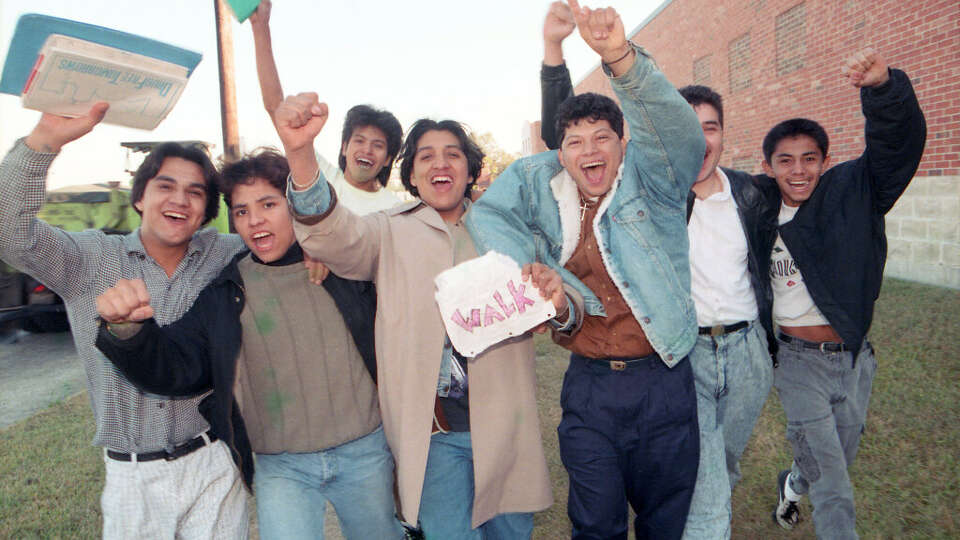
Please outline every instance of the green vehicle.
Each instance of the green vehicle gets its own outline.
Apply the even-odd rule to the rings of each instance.
[[[130,202],[130,189],[115,181],[101,183],[69,186],[47,192],[45,203],[37,216],[48,223],[67,231],[80,231],[98,228],[108,234],[126,234],[139,227],[140,217]],[[32,332],[61,332],[69,329],[63,302],[57,295],[33,278],[0,261],[0,330],[9,330],[19,328]],[[221,200],[221,210],[216,220],[209,224],[226,233],[229,229],[228,214]],[[148,152],[159,143],[155,142],[120,143],[131,152]],[[198,141],[186,141],[182,144],[196,144],[208,148],[208,144]]]

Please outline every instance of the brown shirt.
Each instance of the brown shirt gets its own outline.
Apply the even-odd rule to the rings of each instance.
[[[569,340],[557,339],[558,343],[573,352],[591,358],[624,357],[638,357],[650,355],[654,350],[641,327],[607,272],[594,233],[593,224],[599,206],[598,202],[589,202],[581,221],[581,233],[580,240],[573,254],[564,267],[576,276],[599,298],[607,313],[607,317],[585,315],[581,330]]]

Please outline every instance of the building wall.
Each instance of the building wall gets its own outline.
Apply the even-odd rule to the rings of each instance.
[[[633,39],[652,54],[668,78],[677,85],[702,84],[712,87],[724,96],[725,150],[721,165],[760,173],[762,138],[770,127],[785,119],[801,116],[821,122],[831,137],[830,152],[835,163],[855,158],[864,150],[863,121],[857,93],[840,74],[841,63],[851,54],[869,45],[884,55],[890,66],[903,69],[912,79],[928,123],[927,148],[916,178],[886,220],[890,249],[886,274],[960,289],[960,33],[960,4],[955,0],[730,0],[720,3],[713,0],[668,0],[631,34]],[[612,95],[609,83],[597,67],[576,85],[576,93],[591,91]]]

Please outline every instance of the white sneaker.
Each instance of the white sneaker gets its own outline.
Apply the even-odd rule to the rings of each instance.
[[[784,470],[779,473],[777,482],[778,486],[778,503],[776,508],[772,515],[774,522],[784,529],[791,530],[800,522],[800,512],[797,503],[786,498],[785,494],[786,482],[788,482],[790,470]]]

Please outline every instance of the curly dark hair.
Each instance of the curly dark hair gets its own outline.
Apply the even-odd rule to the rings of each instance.
[[[368,105],[357,105],[348,110],[344,121],[341,140],[341,148],[338,161],[341,171],[345,171],[346,163],[346,157],[344,153],[347,143],[356,129],[368,126],[376,127],[383,132],[387,140],[387,161],[376,177],[382,186],[386,186],[390,176],[394,159],[398,154],[403,136],[402,128],[396,117],[388,111],[376,109]]]
[[[437,121],[425,118],[416,121],[410,129],[402,146],[398,160],[400,164],[400,174],[402,183],[410,194],[419,198],[418,190],[412,185],[411,180],[414,159],[420,138],[428,131],[447,131],[456,137],[467,159],[469,180],[471,181],[467,184],[464,196],[468,198],[474,182],[479,176],[483,166],[484,152],[468,135],[462,124],[453,120]]]
[[[165,160],[169,158],[180,158],[195,163],[201,168],[206,186],[205,224],[216,218],[219,210],[219,190],[220,175],[206,153],[199,145],[186,145],[175,142],[166,142],[156,147],[147,156],[135,172],[131,189],[131,205],[142,200],[147,185],[150,180],[156,177]],[[142,212],[134,206],[135,211],[142,216]]]
[[[623,135],[623,114],[618,105],[609,97],[594,93],[584,93],[569,97],[561,103],[556,114],[556,129],[558,144],[562,145],[566,129],[581,119],[587,118],[591,121],[607,120],[615,133],[622,139]]]
[[[224,165],[221,174],[220,190],[223,194],[228,208],[232,206],[232,193],[238,184],[252,185],[256,178],[262,178],[285,195],[290,171],[287,160],[278,150],[268,147],[261,147],[247,154],[241,159],[235,162]]]

